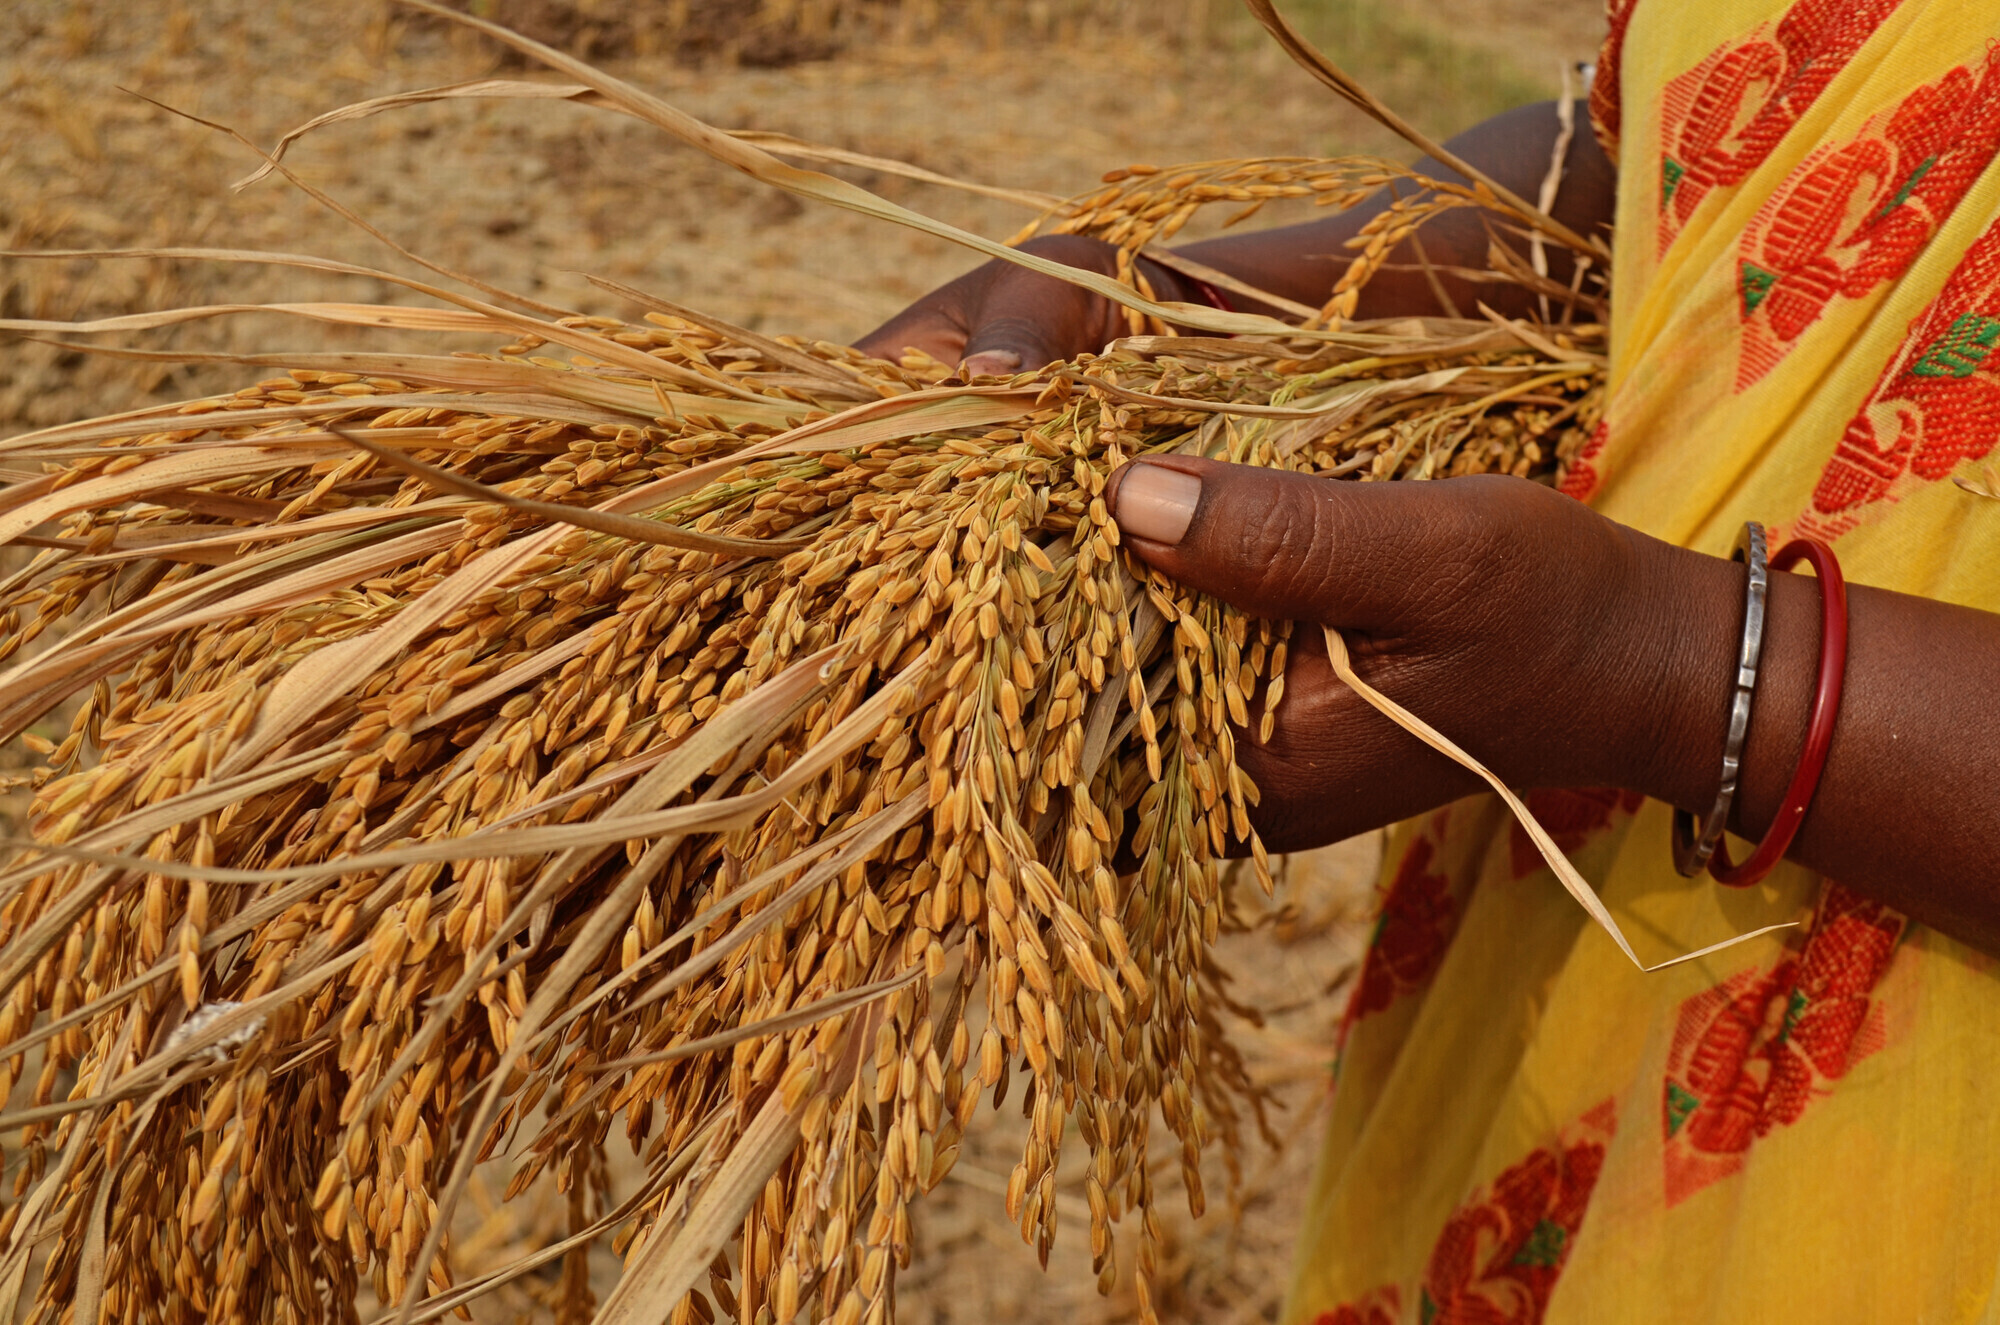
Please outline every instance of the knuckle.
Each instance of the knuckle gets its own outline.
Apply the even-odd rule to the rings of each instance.
[[[1218,510],[1208,538],[1226,573],[1236,578],[1237,586],[1265,606],[1319,603],[1334,573],[1340,550],[1339,519],[1319,481],[1306,476],[1254,471],[1245,475],[1227,515]]]
[[[1057,234],[1034,237],[1018,246],[1022,251],[1077,267],[1097,267],[1103,265],[1108,255],[1116,253],[1116,248],[1102,241],[1078,235]]]
[[[1016,315],[1000,315],[981,319],[967,338],[966,354],[989,350],[1010,350],[1023,354],[1024,359],[1042,351],[1047,338],[1046,323],[1031,317]]]
[[[1246,558],[1246,566],[1262,570],[1275,593],[1291,601],[1320,601],[1338,564],[1342,540],[1336,510],[1318,481],[1303,477],[1275,485],[1265,531],[1260,531],[1263,544],[1257,554],[1263,561]]]

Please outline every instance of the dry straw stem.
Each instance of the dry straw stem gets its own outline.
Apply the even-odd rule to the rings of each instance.
[[[428,102],[463,99],[562,100],[603,107],[646,120],[619,100],[607,98],[593,87],[580,84],[549,84],[520,80],[484,79],[369,99],[318,116],[282,135],[264,164],[232,186],[240,191],[275,171],[295,141],[320,128]],[[1037,191],[1006,188],[959,179],[896,160],[805,142],[789,135],[760,130],[728,130],[728,136],[778,155],[843,164],[1010,202],[1040,211],[1062,208],[1065,199]]]
[[[1364,700],[1402,728],[1485,780],[1509,807],[1566,890],[1605,931],[1624,955],[1642,970],[1650,972],[1697,960],[1729,947],[1798,924],[1792,921],[1770,925],[1649,965],[1640,960],[1610,912],[1515,793],[1481,763],[1408,710],[1371,687],[1355,673],[1342,633],[1329,626],[1322,628],[1328,654],[1335,674]]]
[[[909,227],[1090,290],[1141,315],[1223,334],[1283,334],[1286,325],[1258,315],[1222,312],[1204,305],[1156,302],[1113,279],[1051,261],[916,213],[838,178],[789,166],[758,146],[711,127],[645,91],[567,55],[481,19],[422,0],[398,0],[406,6],[473,27],[527,55],[577,79],[614,108],[649,122],[684,142],[764,182],[794,194]]]
[[[1005,1191],[1010,1214],[1045,1255],[1074,1196],[1054,1185],[1065,1139],[1089,1153],[1083,1196],[1101,1286],[1158,1268],[1157,1176],[1176,1161],[1197,1210],[1202,1152],[1265,1122],[1230,1039],[1231,1007],[1210,945],[1239,919],[1222,856],[1243,851],[1269,880],[1236,743],[1268,736],[1281,709],[1291,627],[1246,619],[1125,559],[1101,490],[1125,459],[1177,451],[1369,482],[1500,471],[1550,481],[1597,422],[1602,330],[1437,320],[1305,330],[1262,319],[1254,337],[1139,335],[1068,365],[969,386],[921,355],[888,364],[830,344],[749,334],[655,298],[645,322],[535,315],[385,273],[438,306],[279,305],[278,312],[496,343],[489,354],[251,356],[289,370],[235,392],[11,438],[0,459],[37,477],[0,491],[0,538],[36,541],[33,560],[0,588],[0,730],[39,752],[31,830],[0,875],[0,1078],[22,1086],[12,1193],[0,1214],[0,1296],[53,1324],[80,1302],[108,1321],[352,1320],[364,1277],[393,1320],[431,1319],[610,1235],[629,1275],[600,1320],[886,1321],[913,1248],[913,1202],[947,1174],[982,1094],[1019,1095],[1032,1129]],[[451,1214],[482,1161],[570,1195],[569,1237],[455,1284]],[[607,95],[770,174],[750,150],[603,79]],[[648,1174],[639,1192],[613,1194],[603,1158],[617,1120]],[[1102,235],[1144,211],[1132,185],[1078,226]],[[73,335],[145,328],[232,307],[37,330]],[[1285,166],[1362,186],[1374,165]],[[1144,324],[1172,311],[1113,283]]]
[[[1976,480],[1959,477],[1954,478],[1954,483],[1963,490],[1974,495],[1996,500],[2000,500],[2000,469],[1988,464],[1984,469],[1980,480]]]
[[[1270,0],[1244,0],[1247,7],[1294,61],[1341,97],[1436,160],[1470,180],[1489,195],[1492,202],[1537,230],[1581,253],[1591,254],[1607,264],[1611,255],[1603,240],[1582,236],[1495,181],[1490,176],[1425,135],[1334,64],[1291,26]]]

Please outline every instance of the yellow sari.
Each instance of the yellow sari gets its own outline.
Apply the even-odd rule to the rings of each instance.
[[[1331,1119],[1283,1320],[1308,1325],[1486,1322],[2000,1322],[2000,975],[1993,960],[1796,865],[1740,892],[1673,873],[1665,806],[1614,793],[1562,792],[1530,799],[1649,962],[1788,918],[1802,925],[1671,970],[1642,975],[1586,920],[1491,798],[1458,803],[1393,834],[1381,884],[1382,920],[1343,1024]],[[1949,478],[1974,473],[2000,434],[2000,0],[1617,0],[1591,106],[1598,131],[1621,160],[1607,418],[1563,485],[1611,517],[1683,545],[1723,554],[1745,518],[1831,541],[1850,580],[2000,611],[2000,504],[1966,495]],[[1938,787],[1941,798],[1991,790]]]

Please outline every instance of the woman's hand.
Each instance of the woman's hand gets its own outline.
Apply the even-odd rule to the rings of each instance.
[[[1629,703],[1632,696],[1663,691],[1679,664],[1671,624],[1682,612],[1666,564],[1677,552],[1530,481],[1493,476],[1414,483],[1358,483],[1175,457],[1134,463],[1114,474],[1107,498],[1130,550],[1165,575],[1259,616],[1295,621],[1287,679],[1270,742],[1239,732],[1236,755],[1263,793],[1257,827],[1273,851],[1315,846],[1426,810],[1482,788],[1478,779],[1387,721],[1332,675],[1319,626],[1344,631],[1362,677],[1436,726],[1515,786],[1651,784],[1645,753],[1672,743],[1660,706]]]
[[[992,260],[920,299],[858,343],[858,348],[876,357],[896,359],[908,348],[917,348],[946,364],[961,365],[968,376],[1012,374],[1099,350],[1128,331],[1123,310],[1100,295],[1007,262]],[[1114,276],[1118,251],[1114,245],[1078,236],[1052,235],[1029,240],[1022,250],[1077,268]],[[1173,301],[1187,297],[1175,276],[1155,264],[1145,263],[1145,273],[1159,297]]]
[[[1368,707],[1331,674],[1318,626],[1341,630],[1362,678],[1436,727],[1514,786],[1617,786],[1706,814],[1716,793],[1743,614],[1744,567],[1657,541],[1529,481],[1492,476],[1365,484],[1172,456],[1134,462],[1113,475],[1106,500],[1133,555],[1177,581],[1259,616],[1298,622],[1274,735],[1266,745],[1239,730],[1236,755],[1263,793],[1254,821],[1273,851],[1322,844],[1445,804],[1484,785]],[[1989,720],[2000,685],[2000,615],[1850,583],[1847,678],[1827,767],[1789,855],[1958,938],[2000,955],[2000,725]],[[1731,828],[1758,838],[1781,807],[1807,728],[1820,652],[1820,592],[1808,574],[1771,575],[1764,649]]]

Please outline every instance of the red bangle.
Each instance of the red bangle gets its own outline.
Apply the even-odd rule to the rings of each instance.
[[[1804,746],[1783,802],[1766,832],[1749,857],[1739,864],[1729,862],[1726,847],[1718,843],[1708,870],[1719,883],[1742,888],[1761,881],[1782,858],[1791,845],[1818,787],[1829,753],[1841,701],[1848,644],[1848,613],[1844,579],[1832,550],[1817,540],[1801,538],[1786,545],[1770,561],[1771,570],[1786,570],[1802,560],[1810,561],[1820,581],[1823,611],[1822,639],[1816,691]]]
[[[1230,312],[1236,311],[1224,293],[1209,282],[1190,275],[1186,277],[1192,283],[1205,302],[1219,311]]]

